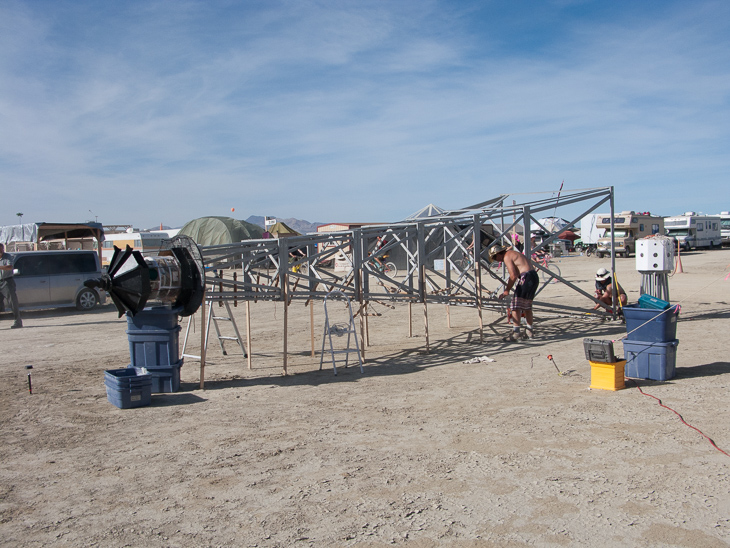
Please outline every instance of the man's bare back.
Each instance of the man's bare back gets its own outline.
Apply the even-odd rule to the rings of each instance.
[[[510,275],[510,278],[517,279],[522,274],[531,270],[532,270],[527,259],[523,254],[511,249],[505,252],[503,259],[503,261]]]

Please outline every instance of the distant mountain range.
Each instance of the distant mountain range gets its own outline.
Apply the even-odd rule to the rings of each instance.
[[[315,222],[313,223],[305,220],[301,220],[293,218],[288,218],[284,219],[276,217],[278,222],[282,222],[291,228],[302,234],[315,233],[317,232],[317,227],[326,223]],[[245,221],[264,228],[264,223],[265,217],[252,215],[248,218]]]

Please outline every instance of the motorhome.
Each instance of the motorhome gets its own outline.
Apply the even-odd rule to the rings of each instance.
[[[614,231],[613,235],[614,249],[617,256],[620,254],[627,258],[636,248],[636,240],[655,234],[664,234],[664,221],[663,217],[651,215],[649,212],[639,213],[632,211],[624,211],[614,214]],[[598,241],[596,254],[600,258],[611,253],[611,243],[612,239],[611,228],[611,214],[601,214],[596,223],[597,229],[605,229],[605,233]]]
[[[682,215],[673,217],[667,217],[664,222],[667,236],[676,238],[678,247],[685,251],[688,251],[694,248],[707,248],[718,247],[722,244],[721,227],[721,218],[718,216],[707,216],[691,212],[687,212]]]
[[[102,266],[108,266],[113,255],[115,246],[123,251],[128,246],[134,250],[140,251],[144,255],[158,255],[163,240],[169,239],[172,236],[166,231],[154,231],[144,232],[131,229],[121,233],[106,233],[102,251]]]
[[[716,216],[720,217],[721,227],[721,233],[722,245],[726,246],[730,245],[730,211],[724,211]]]

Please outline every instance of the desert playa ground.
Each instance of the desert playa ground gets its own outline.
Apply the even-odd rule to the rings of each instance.
[[[209,350],[205,390],[198,389],[198,362],[186,359],[179,393],[153,395],[151,406],[121,410],[106,401],[103,370],[124,367],[130,362],[125,320],[109,305],[91,313],[62,310],[25,313],[23,329],[11,331],[8,313],[0,323],[0,537],[6,546],[380,546],[405,543],[415,546],[643,546],[717,547],[730,545],[730,458],[639,388],[659,399],[730,454],[730,369],[727,334],[730,317],[730,249],[683,254],[683,271],[670,278],[671,301],[683,304],[678,327],[677,376],[670,381],[628,381],[624,391],[589,390],[591,367],[584,354],[582,338],[621,339],[626,326],[587,315],[537,317],[537,339],[508,345],[500,340],[507,328],[494,312],[485,312],[484,341],[480,342],[476,310],[451,307],[449,328],[444,307],[429,307],[430,352],[426,352],[422,309],[414,306],[412,338],[408,336],[408,307],[373,305],[364,373],[355,367],[319,370],[320,356],[310,357],[310,310],[295,301],[289,317],[288,376],[282,376],[282,304],[252,303],[252,370],[229,342],[227,357],[212,343]],[[608,261],[579,256],[561,258],[562,274],[592,293],[594,272]],[[635,303],[640,281],[633,259],[616,259],[619,280]],[[591,307],[574,293],[554,284],[543,294],[553,302]],[[324,315],[321,303],[315,305],[315,348],[320,349]],[[32,365],[33,394],[28,394],[26,365]],[[245,326],[245,307],[234,308],[239,326]],[[485,355],[494,362],[463,363]]]

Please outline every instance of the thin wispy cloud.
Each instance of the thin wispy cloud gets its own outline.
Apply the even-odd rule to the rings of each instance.
[[[675,214],[689,208],[709,212],[730,207],[716,205],[727,184],[730,104],[730,9],[724,2],[664,3],[661,7],[619,2],[535,3],[534,9],[480,2],[269,2],[263,3],[195,2],[131,2],[101,6],[94,2],[0,2],[0,176],[4,188],[19,189],[3,199],[0,224],[12,224],[19,210],[30,220],[78,221],[87,218],[89,209],[104,222],[151,226],[160,222],[174,226],[201,215],[226,215],[233,206],[241,216],[269,214],[321,220],[396,221],[431,201],[449,209],[502,193],[553,190],[565,179],[567,188],[616,185],[618,207]],[[685,192],[692,183],[691,205]]]

